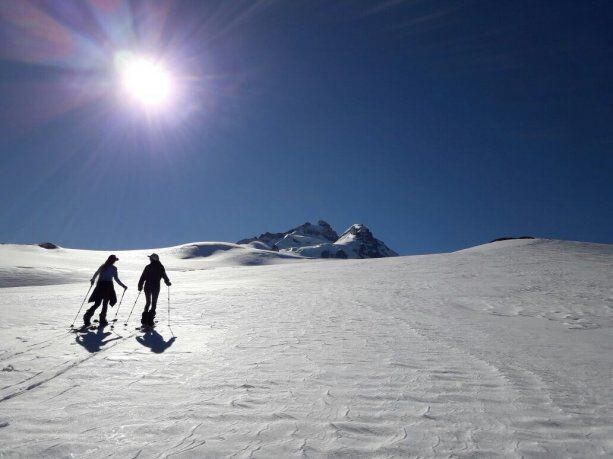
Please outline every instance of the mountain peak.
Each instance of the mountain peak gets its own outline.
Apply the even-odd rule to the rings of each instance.
[[[363,237],[368,237],[368,236],[372,237],[372,234],[370,230],[364,225],[360,223],[358,223],[351,225],[341,236],[341,238],[346,235],[350,234],[355,235],[360,235]]]
[[[307,221],[303,224],[283,232],[278,232],[274,233],[268,232],[263,233],[258,236],[244,239],[237,242],[239,244],[250,244],[256,242],[265,244],[272,250],[285,250],[293,247],[293,248],[324,243],[333,242],[338,239],[338,235],[327,222],[323,220],[319,220],[317,224],[313,224]]]
[[[350,226],[340,237],[335,244],[350,246],[355,250],[359,258],[379,258],[384,257],[397,256],[397,253],[392,250],[381,241],[375,238],[370,230],[365,225],[357,223]]]
[[[308,222],[284,232],[278,233],[266,232],[257,237],[248,238],[238,241],[238,244],[251,244],[255,243],[266,244],[271,250],[292,252],[304,256],[314,258],[375,258],[397,256],[396,252],[390,249],[381,241],[375,238],[370,230],[364,225],[359,223],[351,225],[340,237],[328,222],[320,219],[316,225]]]

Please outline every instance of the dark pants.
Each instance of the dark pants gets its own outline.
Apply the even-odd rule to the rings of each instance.
[[[99,320],[100,323],[106,322],[106,317],[109,300],[99,299],[95,301],[94,305],[89,308],[85,313],[83,318],[85,324],[90,324],[91,318],[94,314],[96,309],[102,304],[102,309],[100,313]]]
[[[149,287],[145,286],[144,290],[145,294],[146,302],[144,310],[142,314],[141,323],[145,325],[153,326],[156,313],[156,307],[159,294],[160,291],[159,287]]]

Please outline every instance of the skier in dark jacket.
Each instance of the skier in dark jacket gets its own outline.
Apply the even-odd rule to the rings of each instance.
[[[88,302],[94,302],[94,305],[89,308],[85,313],[83,318],[84,322],[84,326],[89,326],[91,318],[102,302],[102,308],[99,318],[99,324],[103,326],[108,324],[106,317],[108,305],[115,306],[117,299],[113,284],[113,279],[126,290],[128,287],[119,280],[117,269],[113,264],[119,259],[114,255],[110,255],[105,263],[98,268],[91,280],[91,284],[94,284],[96,277],[98,277],[98,281],[94,290]]]
[[[138,290],[141,291],[144,287],[146,302],[144,310],[142,314],[141,323],[144,326],[154,326],[154,321],[158,296],[160,291],[160,282],[163,278],[166,285],[170,287],[171,283],[166,273],[164,266],[160,263],[158,255],[154,253],[149,256],[150,260],[150,264],[146,266],[142,274],[138,283]]]

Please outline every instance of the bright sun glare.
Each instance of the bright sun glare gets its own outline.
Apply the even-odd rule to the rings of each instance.
[[[116,60],[116,64],[119,74],[121,86],[125,94],[143,106],[150,108],[158,108],[168,103],[172,96],[173,84],[171,76],[162,63],[151,58],[143,56],[138,56],[125,52],[117,54]]]

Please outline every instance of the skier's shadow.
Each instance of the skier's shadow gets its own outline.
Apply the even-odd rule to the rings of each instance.
[[[105,341],[105,339],[113,333],[108,332],[104,332],[104,327],[98,327],[98,329],[94,331],[89,331],[83,335],[78,335],[75,339],[77,343],[85,348],[88,352],[93,353],[100,351],[102,347],[110,342],[121,338],[117,337],[113,338]]]
[[[140,344],[151,349],[152,352],[157,353],[162,353],[168,349],[174,342],[176,338],[173,335],[167,342],[158,332],[153,329],[148,329],[143,336],[137,336],[136,339]]]

